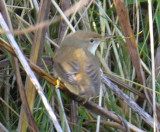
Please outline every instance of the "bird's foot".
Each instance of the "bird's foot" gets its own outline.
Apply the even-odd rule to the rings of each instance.
[[[59,88],[60,84],[60,80],[58,79],[57,78],[56,83],[57,83],[55,87],[58,88]]]

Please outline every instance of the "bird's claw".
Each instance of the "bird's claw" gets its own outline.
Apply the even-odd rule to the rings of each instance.
[[[58,79],[57,78],[56,83],[57,83],[55,87],[58,88],[59,88],[60,84],[60,80]]]

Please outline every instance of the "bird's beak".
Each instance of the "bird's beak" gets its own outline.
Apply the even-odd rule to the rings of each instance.
[[[106,39],[115,38],[115,36],[113,35],[106,35],[102,38]]]

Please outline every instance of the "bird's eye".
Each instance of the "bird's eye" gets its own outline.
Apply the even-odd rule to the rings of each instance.
[[[94,43],[94,39],[90,39],[90,43],[93,44]]]

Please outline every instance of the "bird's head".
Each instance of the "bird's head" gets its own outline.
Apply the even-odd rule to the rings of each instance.
[[[83,48],[87,49],[93,54],[95,54],[95,52],[99,44],[103,41],[107,39],[115,37],[112,35],[107,35],[103,36],[94,32],[88,31],[78,31],[74,33],[72,33],[65,38],[64,42],[69,45],[70,44],[82,47]]]

